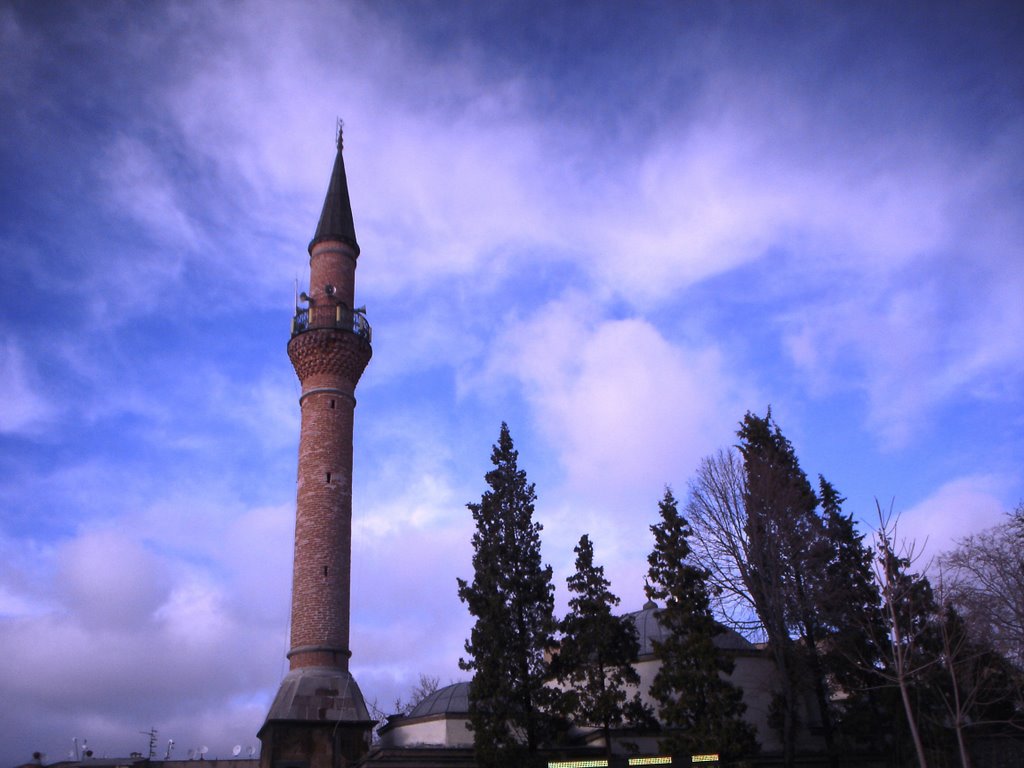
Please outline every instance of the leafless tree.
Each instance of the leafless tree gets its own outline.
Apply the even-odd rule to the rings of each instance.
[[[420,673],[418,682],[412,688],[409,695],[409,702],[407,706],[407,711],[411,711],[419,703],[438,690],[440,681],[439,677],[428,675],[424,673]]]
[[[875,554],[874,572],[882,598],[888,636],[885,676],[898,687],[920,768],[927,768],[927,760],[918,720],[912,703],[911,686],[914,679],[936,664],[935,655],[922,652],[923,641],[934,613],[934,602],[928,580],[910,570],[921,556],[914,541],[898,538],[898,516],[889,511],[885,513],[876,500],[878,527],[873,534]]]
[[[389,716],[400,715],[407,715],[423,700],[438,690],[440,681],[438,677],[420,673],[418,681],[411,688],[407,697],[404,701],[401,697],[396,698],[389,713],[383,710],[376,699],[369,703],[370,714],[381,726],[386,724]]]
[[[764,626],[758,615],[749,585],[752,575],[749,563],[750,542],[746,525],[747,519],[744,501],[746,484],[743,460],[735,449],[723,450],[702,459],[696,474],[690,483],[686,514],[695,532],[692,543],[695,558],[700,566],[711,573],[711,581],[716,588],[712,599],[716,613],[724,619],[726,624],[752,639],[765,640]]]
[[[1020,504],[1007,522],[960,540],[955,548],[939,558],[944,580],[944,596],[964,617],[973,638],[990,646],[1001,653],[1019,669],[1024,670],[1024,504]]]
[[[940,688],[940,694],[956,736],[962,768],[972,768],[964,732],[981,689],[980,685],[967,679],[978,660],[978,655],[970,646],[966,633],[963,629],[959,618],[951,608],[947,608],[945,616],[939,618],[938,624],[942,646],[943,667],[948,676],[948,693]]]
[[[787,556],[781,550],[788,542],[777,534],[780,520],[773,517],[768,508],[760,515],[747,508],[750,495],[744,461],[735,450],[722,450],[702,461],[690,486],[687,515],[695,532],[693,543],[695,558],[710,574],[716,608],[727,624],[748,635],[765,637],[777,671],[782,715],[782,734],[786,765],[793,764],[797,721],[797,661],[794,644],[787,627],[787,602],[782,571]],[[761,486],[754,490],[758,498],[785,508],[790,502],[785,497],[790,491],[785,478],[760,475]]]
[[[944,706],[947,721],[954,728],[963,768],[970,768],[971,764],[966,735],[968,729],[989,726],[1021,729],[1020,714],[1023,708],[1020,670],[1002,653],[988,642],[986,634],[974,632],[953,601],[954,594],[948,590],[945,572],[939,569],[937,595],[943,614],[936,619],[941,646],[941,663],[946,684],[936,688]]]

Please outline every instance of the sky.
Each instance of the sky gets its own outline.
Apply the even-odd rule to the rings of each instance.
[[[345,119],[345,159],[359,245],[356,296],[373,327],[374,356],[356,391],[351,668],[367,700],[387,712],[424,674],[456,682],[471,619],[456,595],[456,577],[471,578],[469,502],[479,499],[501,422],[506,420],[538,499],[544,559],[553,566],[560,613],[579,536],[588,532],[624,611],[639,609],[658,502],[667,484],[682,498],[701,457],[734,444],[743,413],[771,410],[811,478],[825,474],[868,533],[878,504],[901,514],[901,531],[937,554],[964,535],[996,524],[1024,498],[1024,34],[1024,10],[1015,3],[507,2],[0,2],[0,765],[65,758],[77,737],[102,757],[145,751],[150,727],[177,758],[205,745],[211,758],[251,747],[286,667],[300,388],[285,353],[297,281],[308,280],[308,252],[333,164],[336,118]]]

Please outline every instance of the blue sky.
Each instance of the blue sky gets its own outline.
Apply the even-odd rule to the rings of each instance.
[[[1024,496],[1024,87],[1023,14],[1014,4],[628,3],[234,3],[0,2],[0,628],[0,762],[14,765],[38,749],[59,760],[77,737],[109,756],[143,749],[151,726],[181,754],[205,744],[213,757],[251,744],[285,668],[299,389],[285,353],[295,281],[307,277],[307,252],[331,171],[335,117],[346,119],[346,162],[360,248],[357,295],[374,327],[374,357],[357,390],[352,667],[367,699],[386,709],[424,673],[455,681],[470,618],[456,598],[456,576],[470,576],[471,519],[464,503],[480,498],[491,445],[506,419],[537,492],[545,558],[555,569],[560,607],[578,536],[588,531],[626,610],[638,609],[656,504],[666,483],[682,495],[700,457],[731,444],[742,413],[770,405],[809,474],[824,473],[848,498],[847,509],[870,523],[875,498],[903,513],[903,530],[939,552],[958,536],[999,522]]]

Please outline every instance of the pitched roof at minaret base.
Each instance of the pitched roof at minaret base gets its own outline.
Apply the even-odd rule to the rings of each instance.
[[[366,722],[371,721],[363,696],[355,681],[348,672],[331,668],[305,668],[290,671],[283,680],[265,721],[307,721]]]

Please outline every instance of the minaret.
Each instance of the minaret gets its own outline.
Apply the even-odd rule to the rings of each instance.
[[[288,354],[301,384],[301,429],[299,446],[289,668],[259,734],[262,743],[261,768],[344,768],[366,752],[373,723],[357,684],[348,671],[350,590],[354,389],[372,354],[370,328],[361,309],[354,308],[354,276],[360,249],[356,241],[339,130],[335,162],[319,223],[310,245],[310,279],[308,293],[301,294],[292,325]]]

